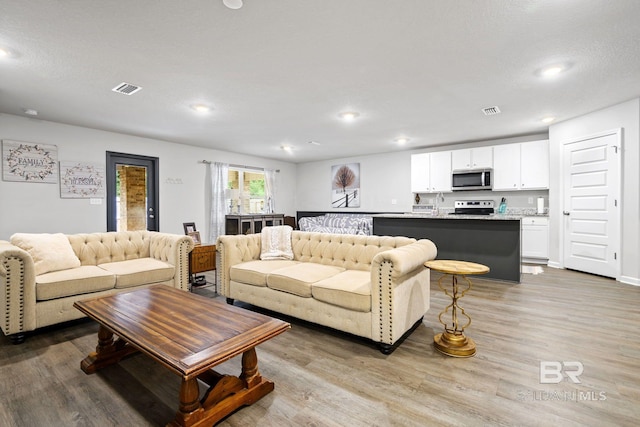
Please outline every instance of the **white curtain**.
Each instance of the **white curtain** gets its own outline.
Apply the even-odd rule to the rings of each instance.
[[[215,244],[218,236],[224,235],[225,231],[225,216],[227,212],[227,200],[228,174],[229,164],[216,162],[207,164],[209,171],[209,175],[211,178],[211,208],[209,230],[209,239],[208,241]]]
[[[275,205],[276,183],[276,170],[270,169],[264,169],[265,183],[265,194],[266,204],[265,213],[275,213]]]

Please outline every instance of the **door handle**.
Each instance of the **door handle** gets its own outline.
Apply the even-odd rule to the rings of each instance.
[[[568,216],[570,215],[570,212],[566,211],[563,211],[563,215]]]

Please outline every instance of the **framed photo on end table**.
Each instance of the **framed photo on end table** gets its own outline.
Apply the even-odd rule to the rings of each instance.
[[[183,223],[183,226],[185,235],[191,235],[191,233],[196,232],[196,226],[194,222],[185,222],[187,223]]]
[[[193,243],[197,246],[203,243],[200,240],[200,232],[198,231],[193,231],[188,235],[193,239]]]
[[[194,231],[193,232],[189,232],[188,235],[193,239],[194,243],[196,246],[201,244],[200,232]]]

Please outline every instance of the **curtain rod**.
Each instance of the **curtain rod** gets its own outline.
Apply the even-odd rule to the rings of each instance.
[[[229,164],[229,167],[244,169],[256,170],[263,171],[265,170],[265,168],[243,165],[233,164]],[[207,164],[212,164],[212,162],[208,160],[202,160],[198,163]],[[278,173],[281,171],[278,169],[274,170]]]

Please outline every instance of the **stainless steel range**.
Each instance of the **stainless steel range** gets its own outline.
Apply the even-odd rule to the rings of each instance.
[[[466,201],[454,201],[454,212],[450,213],[453,215],[489,215],[494,214],[494,201],[490,200],[470,200]]]

